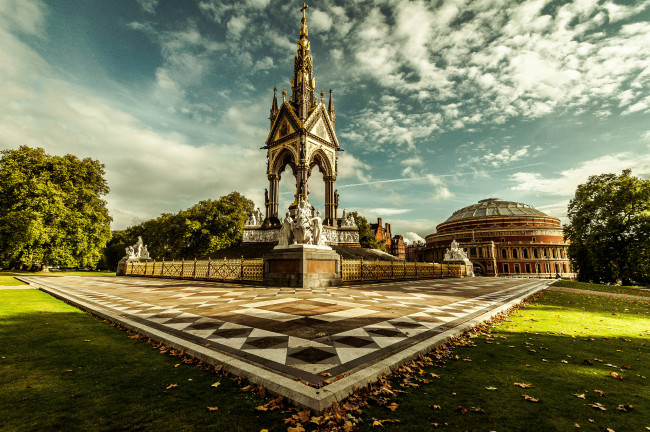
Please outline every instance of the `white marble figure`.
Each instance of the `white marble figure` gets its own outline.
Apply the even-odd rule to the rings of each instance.
[[[262,225],[264,219],[261,211],[259,207],[258,207],[256,212],[257,224],[255,225]]]
[[[147,247],[143,242],[141,236],[138,236],[138,241],[133,246],[129,246],[125,248],[126,254],[122,259],[137,259],[141,258],[146,259],[150,259],[149,253]]]
[[[279,236],[278,246],[286,246],[292,243],[293,239],[293,228],[294,222],[291,217],[289,212],[287,212],[280,232],[280,238]]]
[[[325,246],[326,244],[325,238],[323,234],[323,228],[321,215],[320,211],[316,211],[316,217],[311,218],[313,235],[311,243],[315,245],[321,246]]]
[[[293,227],[293,244],[311,244],[313,235],[311,225],[310,210],[307,201],[301,198],[296,211],[296,218]]]
[[[451,248],[447,248],[444,257],[444,261],[463,261],[467,259],[467,256],[464,250],[460,248],[458,242],[454,239],[451,244]]]
[[[356,222],[353,215],[351,214],[349,214],[347,219],[346,222],[346,226],[352,227],[356,226]]]

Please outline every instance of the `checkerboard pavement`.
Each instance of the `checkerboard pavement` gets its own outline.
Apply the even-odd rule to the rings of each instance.
[[[313,386],[321,386],[327,376],[347,375],[392,354],[458,325],[539,288],[540,281],[520,279],[478,278],[421,280],[314,289],[275,288],[197,281],[127,277],[106,278],[102,277],[33,277],[24,279],[65,298],[79,300],[117,315],[220,352]]]

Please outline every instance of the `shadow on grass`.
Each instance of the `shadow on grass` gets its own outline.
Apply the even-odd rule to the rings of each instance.
[[[264,428],[271,430],[287,430],[278,426],[283,423],[278,413],[257,413],[253,408],[263,403],[263,399],[251,393],[242,393],[232,381],[197,367],[181,363],[180,358],[163,355],[149,345],[128,338],[128,334],[77,311],[67,312],[33,312],[4,315],[0,320],[0,430],[107,430],[187,430],[259,431]],[[207,407],[216,407],[218,411],[209,412]],[[171,384],[177,384],[176,388],[165,389]],[[217,387],[211,386],[217,381],[222,384]]]

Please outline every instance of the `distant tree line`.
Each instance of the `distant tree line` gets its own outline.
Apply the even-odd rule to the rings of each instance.
[[[579,280],[599,283],[650,284],[650,180],[645,180],[632,176],[630,170],[624,170],[620,176],[613,174],[605,174],[589,177],[587,183],[579,185],[568,207],[569,224],[565,226],[565,238],[570,241],[569,254],[572,264],[577,271]]]
[[[385,252],[385,243],[377,241],[376,235],[371,226],[368,222],[366,218],[354,211],[349,213],[353,216],[359,229],[359,239],[361,247],[368,248],[377,249]]]
[[[115,231],[105,250],[106,264],[110,269],[115,269],[119,260],[125,255],[125,247],[135,244],[138,236],[142,236],[144,242],[147,246],[151,257],[157,260],[168,259],[191,259],[208,255],[218,250],[238,245],[242,240],[245,221],[254,210],[254,202],[235,191],[216,200],[206,200],[175,214],[163,214],[159,217],[119,231]]]

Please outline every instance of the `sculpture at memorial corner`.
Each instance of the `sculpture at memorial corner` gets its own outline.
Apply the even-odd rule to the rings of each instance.
[[[128,260],[139,259],[150,259],[149,253],[146,245],[144,244],[141,236],[138,236],[138,241],[133,246],[129,246],[125,248],[126,254],[123,258]]]

